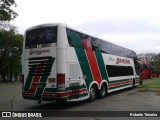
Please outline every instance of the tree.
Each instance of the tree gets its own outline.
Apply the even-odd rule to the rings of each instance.
[[[15,0],[0,0],[0,74],[1,76],[4,81],[6,80],[6,76],[9,75],[11,80],[12,80],[12,77],[13,73],[19,72],[21,68],[20,65],[20,57],[22,49],[23,36],[15,33],[16,27],[10,24],[9,21],[10,21],[17,17],[18,15],[16,12],[11,9],[12,6],[16,7],[16,5]]]
[[[155,53],[140,53],[142,54],[138,54],[138,58],[140,61],[144,61],[152,63],[154,61],[157,54]]]
[[[142,53],[140,54],[138,54],[138,60],[143,61],[145,61],[151,64],[154,69],[154,73],[159,74],[160,76],[160,52],[159,54],[153,53],[144,53],[146,54]]]
[[[14,31],[16,32],[17,28],[17,27],[9,23],[9,21],[4,21],[0,23],[0,30]]]
[[[160,53],[158,54],[157,55],[155,58],[153,65],[155,69],[155,73],[156,73],[160,75]]]
[[[17,7],[16,6],[15,0],[0,0],[0,21],[9,21],[17,17],[18,15],[16,12],[11,9],[11,6],[15,5],[13,6]]]
[[[20,64],[20,59],[22,48],[23,36],[19,34],[17,34],[13,31],[10,31],[2,30],[0,32],[0,65],[1,65],[0,69],[0,73],[3,80],[5,81],[6,79],[7,74],[11,77],[13,74],[13,72]],[[16,66],[17,64],[18,66]]]

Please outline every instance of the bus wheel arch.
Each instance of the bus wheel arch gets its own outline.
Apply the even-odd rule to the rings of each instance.
[[[135,86],[135,79],[133,77],[132,88],[136,87]]]
[[[108,89],[107,84],[106,82],[103,82],[98,92],[98,97],[100,98],[104,98],[108,92],[107,93]]]

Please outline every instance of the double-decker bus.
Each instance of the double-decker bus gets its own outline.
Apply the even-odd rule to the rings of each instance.
[[[137,56],[135,52],[131,50],[100,39],[89,35],[71,28],[63,24],[44,24],[32,27],[26,30],[25,35],[25,39],[23,44],[22,65],[22,81],[23,87],[22,94],[24,99],[38,100],[39,102],[48,100],[51,101],[63,102],[78,101],[86,100],[93,101],[97,98],[104,98],[106,94],[111,92],[130,87],[133,87],[140,84],[140,80],[139,76],[138,67]]]
[[[143,79],[152,78],[153,76],[153,68],[150,63],[149,63],[145,61],[141,61],[142,67],[142,73],[141,78]]]

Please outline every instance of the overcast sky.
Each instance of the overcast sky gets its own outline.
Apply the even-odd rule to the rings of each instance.
[[[59,22],[64,23],[71,27],[95,36],[111,42],[133,50],[139,53],[160,53],[160,0],[15,0],[18,6],[14,9],[19,15],[12,23],[17,26],[20,33],[24,33],[25,29],[34,25],[46,23],[55,23]]]

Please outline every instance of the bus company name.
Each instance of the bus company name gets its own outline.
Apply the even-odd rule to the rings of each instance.
[[[117,58],[116,63],[117,64],[121,63],[126,64],[130,64],[130,60],[125,59]]]
[[[31,50],[30,53],[30,55],[35,54],[39,55],[43,53],[50,53],[50,50]]]

